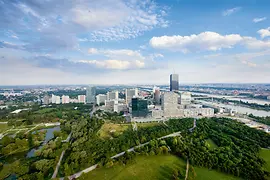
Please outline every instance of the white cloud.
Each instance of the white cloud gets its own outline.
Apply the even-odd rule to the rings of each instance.
[[[229,9],[228,9],[222,12],[223,17],[224,16],[228,16],[239,11],[240,9],[241,11],[241,7],[237,7]]]
[[[255,23],[261,22],[266,20],[268,18],[265,17],[261,17],[263,18],[254,18],[253,21]]]
[[[242,60],[242,62],[241,60],[242,64],[244,64],[250,67],[257,67],[257,64],[250,62],[251,61]]]
[[[265,29],[261,29],[258,31],[256,32],[260,34],[261,38],[264,38],[270,36],[270,27],[269,27]]]
[[[138,60],[134,61],[122,60],[103,60],[105,61],[97,60],[81,60],[77,62],[83,63],[92,64],[99,68],[111,69],[122,70],[131,69],[144,68],[145,65],[144,62]]]
[[[243,37],[238,34],[221,35],[215,32],[203,32],[197,35],[195,34],[188,36],[182,36],[178,35],[172,36],[167,36],[155,37],[151,38],[150,42],[149,42],[152,47],[154,48],[163,49],[167,49],[173,51],[180,51],[184,53],[192,52],[209,51],[215,51],[220,50],[224,48],[231,48],[235,46],[236,45],[243,45],[251,49],[260,49],[269,48],[270,46],[270,41],[262,41],[252,37]]]
[[[99,51],[95,48],[89,48],[88,51],[89,54],[97,54],[98,52]]]

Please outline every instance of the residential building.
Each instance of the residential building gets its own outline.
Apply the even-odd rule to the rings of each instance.
[[[132,98],[132,117],[146,117],[148,114],[148,104],[147,100],[143,99],[136,98]]]
[[[86,96],[84,95],[78,95],[78,102],[80,103],[84,103],[85,105],[86,101]]]
[[[60,96],[57,96],[52,94],[52,104],[60,104],[61,103],[61,99]]]
[[[270,100],[270,96],[268,96],[267,99]]]
[[[67,96],[63,95],[62,98],[62,104],[66,104],[70,102],[70,100],[69,96]]]
[[[178,91],[179,89],[179,78],[178,74],[171,74],[170,77],[170,91]]]
[[[44,105],[48,105],[50,102],[50,97],[47,95],[45,95],[43,99],[43,103]]]
[[[107,100],[107,95],[103,94],[100,94],[96,96],[96,105],[97,103],[100,107],[100,105],[104,105],[106,100]]]
[[[86,93],[86,103],[95,103],[96,101],[95,102],[96,91],[96,87],[90,86],[88,88],[87,86]]]
[[[126,89],[125,93],[126,99],[126,104],[129,105],[130,104],[133,97],[138,97],[138,89],[136,88],[134,89]]]

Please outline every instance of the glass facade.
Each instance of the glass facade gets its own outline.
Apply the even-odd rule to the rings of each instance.
[[[148,104],[147,100],[145,100],[137,98],[132,98],[132,117],[146,117],[148,114]]]

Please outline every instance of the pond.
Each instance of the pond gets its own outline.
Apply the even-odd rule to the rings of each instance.
[[[29,158],[34,157],[34,155],[35,151],[41,149],[44,145],[48,143],[48,141],[49,141],[54,138],[54,136],[53,132],[56,131],[60,131],[60,126],[54,126],[56,127],[42,129],[32,132],[35,133],[39,132],[43,130],[46,130],[46,134],[44,142],[39,147],[31,149],[27,154],[26,157]]]

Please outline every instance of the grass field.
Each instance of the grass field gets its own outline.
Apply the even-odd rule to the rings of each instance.
[[[270,172],[270,150],[268,149],[261,149],[260,153],[260,157],[264,159],[266,162],[265,166],[264,166],[267,171]],[[270,177],[267,178],[270,180]]]
[[[139,156],[135,158],[135,163],[125,166],[119,165],[115,165],[110,168],[102,167],[81,176],[78,180],[89,180],[93,179],[112,180],[147,180],[158,179],[156,180],[172,179],[173,169],[180,169],[185,172],[186,166],[186,162],[178,157],[171,155],[161,155],[159,156]],[[212,170],[208,170],[207,168],[195,167],[196,176],[195,180],[240,180],[240,178]]]
[[[104,167],[93,171],[80,177],[79,180],[97,179],[108,180],[144,180],[161,179],[159,180],[166,179],[172,179],[173,169],[178,168],[185,170],[186,164],[184,161],[175,156],[169,155],[163,155],[159,156],[147,156],[149,157],[142,156],[136,157],[136,163],[125,166],[120,165],[116,165],[111,168],[106,168]]]
[[[116,136],[120,134],[126,130],[127,130],[129,126],[130,128],[130,125],[124,124],[118,124],[108,123],[104,123],[99,132],[100,137],[103,138],[110,138],[114,136]]]
[[[163,123],[162,122],[158,123],[160,122],[150,122],[148,123],[136,123],[138,127],[149,127],[163,125]]]
[[[196,178],[194,179],[199,180],[240,180],[240,178],[238,177],[233,176],[223,173],[212,170],[208,170],[207,168],[195,167],[194,168],[196,174]]]
[[[214,142],[212,139],[207,139],[206,142],[208,145],[209,143],[210,149],[214,149],[218,147]]]
[[[8,125],[6,124],[0,124],[0,133],[4,132],[5,130],[9,129]]]

